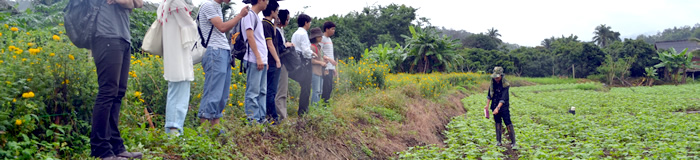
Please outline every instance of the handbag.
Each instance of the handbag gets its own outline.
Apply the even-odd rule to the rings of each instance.
[[[281,63],[285,66],[288,72],[293,72],[301,67],[302,63],[301,53],[295,50],[293,46],[288,48],[284,48],[280,58],[281,59]]]
[[[163,56],[163,50],[162,29],[162,24],[157,21],[159,20],[155,20],[149,28],[143,39],[141,49],[146,52],[150,53],[154,55]]]

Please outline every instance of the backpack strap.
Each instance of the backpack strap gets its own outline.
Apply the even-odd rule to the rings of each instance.
[[[201,12],[198,12],[198,14],[196,20],[198,24],[197,26],[200,38],[202,40],[201,43],[204,48],[207,48],[208,46],[209,41],[211,37],[213,31],[214,25],[211,26],[209,34],[205,43],[203,36],[200,26],[201,24],[199,20],[199,16]],[[207,3],[205,2],[202,6]],[[200,7],[201,9],[201,6]]]

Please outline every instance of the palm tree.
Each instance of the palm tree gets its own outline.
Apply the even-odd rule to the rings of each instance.
[[[552,45],[552,44],[555,40],[556,39],[552,36],[551,38],[545,39],[542,41],[541,40],[541,45],[546,49],[551,49]]]
[[[498,44],[501,44],[502,42],[503,41],[499,38],[497,38],[503,36],[499,33],[498,32],[499,30],[494,28],[493,26],[491,29],[488,29],[488,33],[487,35],[498,42]]]
[[[413,26],[409,26],[409,30],[412,35],[410,36],[402,35],[406,41],[406,47],[405,45],[406,52],[403,56],[404,61],[409,60],[410,66],[409,72],[421,72],[425,73],[435,71],[445,71],[447,67],[452,67],[460,65],[462,57],[454,52],[460,46],[459,40],[455,40],[447,36],[440,37],[438,32],[433,29],[429,28],[422,29],[420,28],[414,28]],[[417,66],[416,70],[413,69]]]
[[[595,30],[593,40],[597,44],[601,47],[605,47],[615,41],[620,41],[620,33],[618,32],[612,31],[610,26],[606,26],[605,24],[601,24],[601,25],[596,27]]]

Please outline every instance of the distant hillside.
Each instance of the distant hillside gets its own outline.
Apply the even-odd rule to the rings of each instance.
[[[659,32],[654,35],[640,35],[635,38],[638,40],[643,40],[648,43],[653,44],[658,41],[682,40],[684,39],[695,38],[700,38],[700,23],[698,23],[693,26],[686,26],[670,28],[666,29],[661,32]]]

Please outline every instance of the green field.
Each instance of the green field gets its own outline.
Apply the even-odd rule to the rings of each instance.
[[[465,116],[456,117],[447,127],[445,147],[428,146],[418,147],[399,153],[401,159],[476,159],[508,159],[512,158],[529,159],[700,159],[700,114],[685,113],[700,110],[700,85],[661,86],[628,88],[613,88],[608,91],[590,90],[580,84],[563,84],[559,85],[549,85],[511,88],[511,114],[519,147],[514,150],[495,146],[495,133],[492,119],[483,118],[483,108],[486,96],[482,94],[469,96],[462,100],[468,112]],[[576,115],[572,115],[567,112],[571,106],[576,106]],[[509,144],[508,140],[504,139],[504,143]]]

